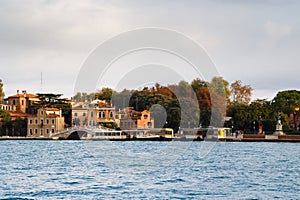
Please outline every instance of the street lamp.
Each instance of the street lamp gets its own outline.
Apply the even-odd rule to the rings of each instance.
[[[298,112],[300,108],[297,106],[294,108],[295,113],[294,111],[294,129],[297,130],[298,130],[298,124],[297,126],[298,116]]]

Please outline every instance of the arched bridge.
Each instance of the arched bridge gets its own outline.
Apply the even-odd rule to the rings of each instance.
[[[75,127],[73,128],[68,128],[57,133],[50,135],[51,138],[56,139],[78,140],[85,139],[106,139],[123,138],[123,135],[121,131],[115,131],[117,130],[101,127]]]

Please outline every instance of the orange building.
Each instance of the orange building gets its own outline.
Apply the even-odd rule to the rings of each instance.
[[[32,104],[37,101],[39,101],[39,97],[38,96],[34,94],[30,94],[25,90],[22,91],[22,93],[19,93],[19,90],[17,90],[17,94],[14,95],[4,99],[6,105],[11,106],[11,108],[15,108],[13,109],[18,112],[29,113],[33,113],[33,109],[31,109]]]
[[[140,112],[133,110],[133,107],[128,107],[118,113],[117,115],[120,121],[119,126],[122,130],[126,130],[143,129],[153,129],[154,127],[154,119],[151,118],[150,111],[146,110]]]
[[[116,122],[115,121],[115,107],[114,107],[103,100],[94,100],[89,106],[89,108],[87,112],[87,124],[90,126],[99,126],[97,125],[105,126],[111,128],[113,128]]]

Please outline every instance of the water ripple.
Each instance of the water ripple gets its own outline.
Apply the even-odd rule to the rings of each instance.
[[[0,198],[12,199],[104,199],[116,198],[121,199],[168,199],[172,198],[179,199],[268,199],[272,198],[295,199],[300,198],[300,170],[299,166],[300,156],[300,144],[286,143],[220,143],[216,144],[213,150],[205,157],[199,157],[199,150],[202,144],[197,142],[191,144],[186,151],[182,152],[179,144],[177,149],[172,146],[172,155],[157,153],[166,149],[165,143],[155,142],[120,142],[58,141],[0,141],[0,148],[1,163],[0,168]],[[113,153],[108,145],[112,145],[119,150]],[[131,154],[121,154],[125,150],[130,150]],[[152,153],[151,158],[146,157]]]

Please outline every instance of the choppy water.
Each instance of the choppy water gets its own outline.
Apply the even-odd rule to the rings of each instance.
[[[221,143],[195,142],[190,143],[180,142],[141,142],[137,141],[127,142],[92,141],[0,141],[0,198],[49,199],[109,199],[113,198],[122,199],[165,199],[169,198],[190,199],[267,199],[271,198],[300,199],[300,144],[286,143]],[[205,156],[202,150],[206,148],[211,151]]]

